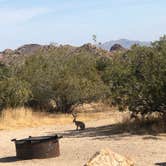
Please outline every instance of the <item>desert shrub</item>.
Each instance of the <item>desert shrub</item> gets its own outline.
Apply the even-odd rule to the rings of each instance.
[[[147,47],[135,46],[130,50],[124,53],[119,55],[113,59],[112,64],[105,69],[102,77],[104,82],[109,86],[110,90],[110,97],[113,104],[118,105],[120,110],[124,110],[128,106],[129,110],[135,113],[147,114],[148,112],[152,112],[156,111],[161,112],[166,112],[166,41],[164,37],[159,41],[154,43],[151,47]]]
[[[103,97],[106,92],[106,87],[103,82],[96,68],[96,57],[84,52],[85,53],[78,53],[75,55],[65,56],[67,55],[59,55],[61,56],[55,55],[38,55],[30,57],[25,63],[17,74],[21,79],[25,80],[31,84],[33,96],[33,100],[37,101],[41,103],[45,103],[53,99],[56,103],[56,107],[58,111],[65,112],[71,112],[73,108],[77,105],[82,104],[88,102],[95,101]]]
[[[0,80],[1,80],[9,76],[9,70],[5,65],[0,63]]]
[[[31,95],[30,85],[26,82],[18,79],[19,78],[7,78],[0,81],[0,107],[1,109],[9,107],[14,107],[23,106],[29,99]]]

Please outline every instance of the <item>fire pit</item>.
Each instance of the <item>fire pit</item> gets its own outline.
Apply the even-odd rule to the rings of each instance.
[[[12,139],[14,140],[11,140],[15,142],[16,150],[16,154],[17,158],[22,159],[41,159],[46,158],[57,157],[60,155],[59,144],[59,139],[63,137],[62,136],[58,137],[57,135],[53,136],[49,136],[33,137],[29,136],[29,138],[22,139],[20,140]]]

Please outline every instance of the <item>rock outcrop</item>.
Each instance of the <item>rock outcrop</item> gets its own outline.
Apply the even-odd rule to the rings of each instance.
[[[0,53],[0,62],[3,58],[3,54]]]
[[[132,161],[126,157],[120,155],[108,149],[104,149],[99,152],[98,152],[91,158],[87,164],[84,165],[87,166],[134,166],[134,165],[133,161]]]
[[[1,53],[3,54],[7,55],[5,54],[11,55],[9,54],[14,54],[14,50],[10,49],[6,49]]]
[[[42,48],[42,46],[38,44],[26,44],[28,45],[24,45],[15,50],[16,53],[19,54],[32,54],[36,52],[37,51]]]
[[[119,44],[115,44],[111,47],[110,52],[115,51],[122,51],[127,50]]]

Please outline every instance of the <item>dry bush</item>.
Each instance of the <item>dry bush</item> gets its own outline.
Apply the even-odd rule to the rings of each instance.
[[[125,114],[128,116],[123,116],[120,123],[118,125],[119,130],[123,131],[123,132],[140,133],[161,133],[166,132],[166,124],[165,117],[163,115],[156,112],[153,113],[145,116],[138,115],[137,118],[131,118],[129,113]]]
[[[79,112],[83,112],[85,113],[88,112],[86,113],[93,112],[91,113],[101,112],[105,112],[112,111],[112,112],[116,110],[116,108],[111,107],[108,105],[101,102],[97,102],[99,103],[95,103],[85,104],[81,105],[75,108],[75,111]]]

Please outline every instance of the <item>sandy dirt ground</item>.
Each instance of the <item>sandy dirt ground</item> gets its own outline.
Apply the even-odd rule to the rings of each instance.
[[[87,129],[84,131],[74,131],[75,127],[74,124],[71,124],[63,126],[50,126],[35,128],[30,128],[13,131],[0,131],[0,165],[13,166],[56,166],[83,166],[95,152],[100,150],[104,148],[109,148],[114,151],[129,157],[134,160],[136,166],[148,166],[157,165],[162,166],[166,165],[166,135],[162,134],[156,136],[152,135],[133,135],[126,133],[121,133],[116,130],[116,125],[112,124],[111,126],[111,119],[109,118],[104,120],[98,120],[86,123]],[[46,159],[38,160],[39,159],[31,160],[26,160],[22,161],[18,160],[15,156],[15,148],[14,143],[9,140],[16,138],[24,138],[30,135],[32,136],[51,135],[55,134],[56,133],[65,137],[60,140],[60,146],[61,156],[57,158]]]

